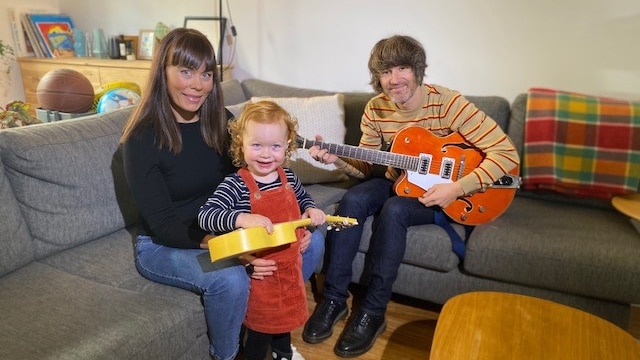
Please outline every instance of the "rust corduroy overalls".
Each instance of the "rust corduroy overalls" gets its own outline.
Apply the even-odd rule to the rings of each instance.
[[[303,325],[308,316],[305,288],[301,270],[302,260],[300,250],[299,241],[304,232],[304,228],[298,228],[296,232],[297,241],[284,245],[258,252],[255,256],[266,259],[272,259],[276,261],[277,269],[272,276],[267,276],[262,280],[251,279],[251,285],[247,311],[244,324],[250,329],[267,334],[277,334],[289,332]],[[250,172],[245,168],[240,169],[238,173],[242,178],[250,191],[251,213],[258,214],[268,217],[274,224],[299,219],[301,215],[298,202],[291,186],[288,182],[283,168],[279,167],[278,172],[282,185],[278,188],[260,192],[258,186]]]

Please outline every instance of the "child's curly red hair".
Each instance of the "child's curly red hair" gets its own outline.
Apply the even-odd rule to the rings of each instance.
[[[287,111],[275,102],[266,100],[262,100],[254,103],[247,103],[241,112],[235,120],[229,122],[229,130],[231,137],[230,153],[234,165],[238,167],[247,166],[244,158],[242,138],[248,122],[253,121],[266,124],[275,123],[282,121],[286,124],[288,135],[288,146],[285,152],[285,160],[284,165],[288,165],[291,156],[296,149],[296,140],[298,124],[297,120],[290,115]]]

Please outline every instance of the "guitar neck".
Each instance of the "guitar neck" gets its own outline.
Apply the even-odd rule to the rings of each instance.
[[[330,215],[325,215],[325,222],[332,224],[336,224],[344,226],[350,225],[349,226],[357,225],[357,219],[346,217]],[[303,218],[301,219],[294,220],[287,222],[295,228],[311,225],[311,218]]]
[[[305,139],[298,136],[297,141],[298,145],[306,150],[313,146],[317,146],[322,149],[326,149],[330,153],[342,157],[360,160],[379,165],[383,165],[411,171],[417,171],[421,160],[415,156],[391,153],[379,150],[368,149],[350,145],[343,145]]]

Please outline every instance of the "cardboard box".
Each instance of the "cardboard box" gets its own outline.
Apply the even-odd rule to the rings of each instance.
[[[81,117],[87,116],[95,114],[95,112],[77,113],[69,113],[43,109],[37,107],[36,112],[36,117],[43,122],[50,122]]]

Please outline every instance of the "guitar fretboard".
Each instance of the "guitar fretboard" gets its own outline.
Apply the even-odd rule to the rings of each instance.
[[[376,150],[368,149],[350,145],[342,145],[306,139],[298,136],[296,141],[301,148],[308,149],[313,146],[317,146],[322,149],[326,149],[330,153],[343,157],[361,160],[375,164],[389,166],[410,171],[418,171],[422,163],[418,157],[409,155],[397,154]]]

